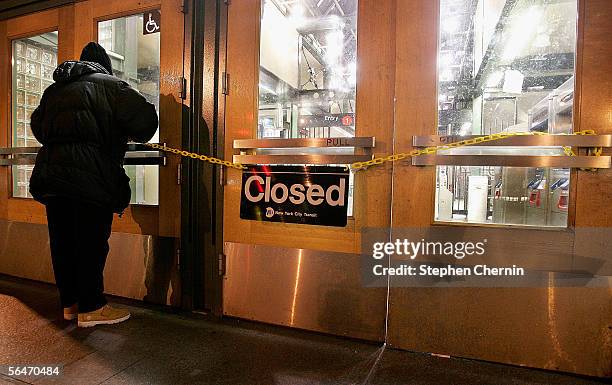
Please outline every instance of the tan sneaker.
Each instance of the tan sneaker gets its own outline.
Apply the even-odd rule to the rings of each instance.
[[[78,315],[78,308],[77,304],[75,304],[69,307],[63,308],[63,311],[64,319],[68,321],[76,319]]]
[[[78,327],[90,327],[102,324],[114,324],[122,322],[130,318],[130,312],[124,309],[114,308],[108,305],[106,305],[98,310],[86,313],[78,313]]]

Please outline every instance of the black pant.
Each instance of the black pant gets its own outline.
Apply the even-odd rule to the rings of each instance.
[[[103,294],[103,272],[109,248],[108,242],[111,232],[113,214],[111,210],[65,198],[56,197],[49,200],[46,206],[52,259],[56,283],[59,290],[62,306],[66,308],[78,302],[79,312],[90,312],[100,308],[106,304],[106,300]]]

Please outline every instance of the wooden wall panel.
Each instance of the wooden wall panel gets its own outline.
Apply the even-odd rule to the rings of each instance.
[[[577,64],[579,75],[578,90],[580,97],[578,101],[579,114],[576,123],[576,130],[592,129],[601,134],[612,134],[612,44],[609,39],[612,34],[612,2],[605,0],[584,0],[582,9],[583,13],[583,20],[580,53]],[[600,170],[596,172],[579,172],[576,196],[576,227],[612,227],[612,208],[609,204],[612,200],[612,170]],[[609,155],[612,151],[608,148],[604,153]]]
[[[395,120],[395,152],[408,152],[412,150],[412,135],[435,135],[437,130],[437,49],[438,1],[425,0],[401,1],[397,1],[397,27],[395,95],[396,99]],[[432,223],[435,179],[435,167],[413,167],[405,163],[395,165],[393,183],[393,227],[409,227],[428,226]],[[400,22],[400,20],[410,20],[410,22]]]
[[[376,136],[375,155],[386,155],[394,152],[396,144],[393,139],[395,120],[395,97],[394,93],[396,78],[396,21],[395,15],[396,0],[381,1],[374,7],[366,0],[359,3],[358,26],[356,123],[356,136]],[[392,188],[391,190],[393,164],[387,164],[364,171],[358,171],[355,176],[354,212],[355,220],[355,244],[352,252],[361,253],[361,228],[378,227],[389,228],[391,221]]]
[[[86,44],[94,39],[94,30],[95,24],[92,22],[93,18],[93,12],[92,1],[85,1],[81,2],[74,3],[75,16],[74,37],[74,54],[73,59],[77,60],[80,55],[82,49]]]
[[[51,31],[56,30],[59,25],[59,12],[57,8],[31,14],[12,19],[7,20],[7,35],[14,38],[29,36]]]
[[[62,32],[58,36],[59,41],[58,44],[58,64],[64,61],[73,59],[76,53],[75,48],[75,9],[73,5],[67,6],[58,9],[58,19],[59,17],[58,30]]]
[[[581,23],[579,33],[579,45],[577,65],[578,81],[578,113],[575,119],[576,129],[592,129],[601,134],[612,134],[612,42],[609,38],[612,34],[612,2],[605,0],[581,0]],[[594,240],[588,232],[579,231],[585,228],[594,228],[603,229],[609,235],[612,231],[612,170],[606,169],[595,172],[577,171],[578,179],[575,194],[575,225],[577,229],[574,250],[575,255],[590,255],[598,260],[609,273],[612,262],[607,252],[610,247],[609,238]],[[583,338],[570,334],[562,337],[566,339],[573,338],[574,348],[569,354],[580,354],[580,346],[590,346],[589,352],[590,362],[587,373],[599,376],[612,376],[612,301],[612,288],[602,288],[597,290],[584,290],[571,292],[572,296],[584,293],[586,303],[602,302],[601,307],[587,313],[582,318],[576,314],[574,318],[577,322],[571,323],[572,319],[563,320],[566,325],[578,328],[578,321],[589,333],[589,339]],[[606,149],[603,154],[608,155],[612,154],[612,149]],[[579,313],[578,309],[573,309],[574,313]],[[577,359],[579,364],[584,364],[581,360]],[[596,230],[600,235],[603,230]]]
[[[9,84],[9,72],[6,66],[10,62],[9,41],[7,35],[7,21],[0,21],[0,147],[9,147],[10,112],[8,101],[10,97]],[[0,219],[6,219],[8,215],[9,180],[9,167],[0,167]]]
[[[542,288],[390,288],[388,343],[392,346],[410,350],[473,358],[599,376],[609,376],[612,372],[612,351],[610,326],[612,322],[612,293],[609,288],[559,288],[553,285]],[[436,70],[438,18],[437,0],[398,1],[397,18],[411,23],[398,23],[396,90],[396,147],[402,151],[408,151],[411,135],[433,135],[437,125]],[[612,3],[605,0],[581,0],[578,46],[576,108],[575,129],[595,129],[600,133],[612,133],[611,87],[610,59],[612,46],[609,37],[612,32]],[[394,171],[393,228],[432,226],[434,208],[435,168],[398,167]],[[578,171],[577,191],[572,200],[576,206],[575,227],[594,226],[610,227],[612,214],[610,185],[612,181],[609,170],[601,170],[596,173]],[[557,232],[559,239],[571,236],[575,254],[579,256],[593,239],[581,239],[570,230]],[[516,260],[509,245],[506,251],[486,257],[490,265],[501,259]],[[500,238],[511,240],[520,235],[520,231],[507,228],[499,228]],[[531,230],[523,239],[542,249],[538,230]],[[460,234],[466,231],[458,225],[453,227]]]
[[[181,96],[181,91],[183,74],[189,71],[190,67],[189,58],[184,56],[183,46],[184,30],[183,26],[184,16],[181,12],[182,0],[165,0],[161,3],[162,23],[161,41],[160,46],[161,50],[160,97],[160,141],[172,147],[180,148],[182,143],[182,124],[183,108]],[[169,237],[180,237],[181,215],[181,189],[177,183],[179,158],[171,155],[168,159],[168,165],[160,168],[159,209],[159,235]],[[151,2],[143,1],[143,6]]]
[[[234,2],[228,9],[227,56],[227,71],[230,77],[229,94],[226,98],[225,139],[225,155],[228,159],[234,154],[233,145],[233,140],[254,137],[257,118],[257,107],[259,44],[260,0],[245,0],[238,2]],[[225,170],[227,184],[224,191],[224,241],[233,240],[239,242],[252,243],[251,228],[251,223],[239,219],[241,180],[241,172],[233,169]]]
[[[170,6],[177,5],[178,7],[174,9],[180,13],[182,2],[178,2],[173,0],[139,0],[135,1],[117,0],[90,0],[92,7],[92,13],[96,20],[107,20],[142,12],[152,9],[158,8],[166,3]],[[170,27],[171,29],[171,24],[168,24],[167,32]],[[161,22],[165,25],[165,20]],[[173,9],[169,8],[169,12]]]

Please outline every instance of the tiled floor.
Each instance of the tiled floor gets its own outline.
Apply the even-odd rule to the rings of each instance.
[[[591,384],[597,381],[560,374],[468,360],[442,358],[390,349],[362,342],[234,320],[216,321],[196,315],[176,313],[163,309],[122,304],[132,311],[133,319],[119,325],[80,329],[73,323],[61,320],[56,292],[52,286],[0,276],[0,384],[151,384],[444,384]],[[29,364],[63,365],[62,376],[53,378],[7,377],[7,365],[24,365]]]

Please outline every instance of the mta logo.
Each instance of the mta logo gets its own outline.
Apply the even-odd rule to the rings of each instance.
[[[269,207],[267,207],[266,210],[266,217],[268,218],[272,218],[274,216],[275,212],[273,208]]]

